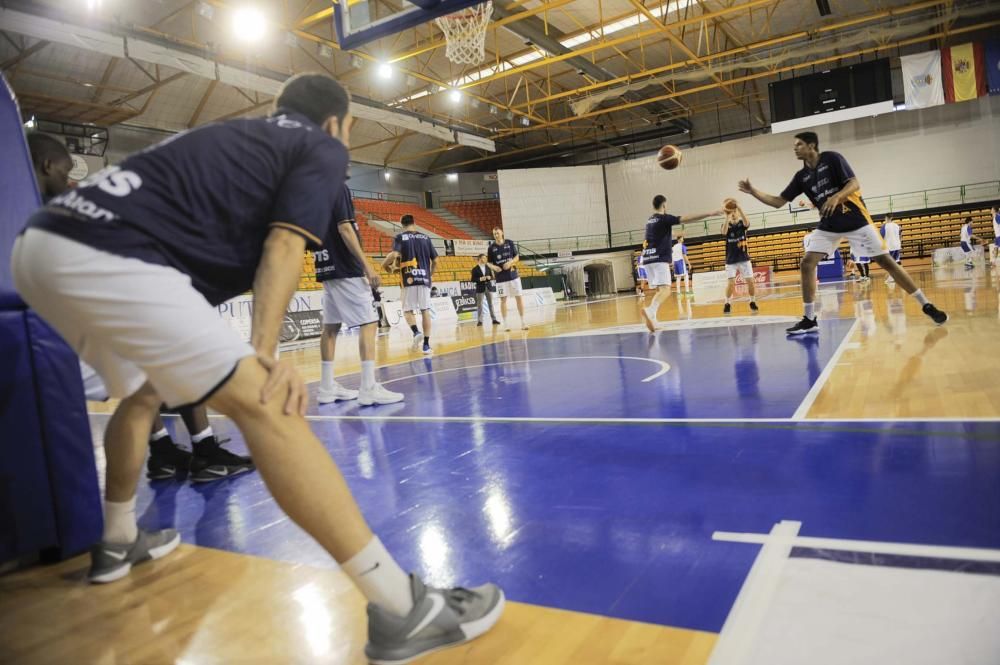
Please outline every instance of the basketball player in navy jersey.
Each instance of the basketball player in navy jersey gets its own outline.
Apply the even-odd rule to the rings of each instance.
[[[528,330],[524,314],[523,289],[517,266],[520,260],[516,244],[511,240],[505,239],[503,228],[496,227],[492,230],[494,241],[489,244],[487,252],[488,258],[488,264],[495,274],[495,283],[501,303],[501,314],[506,332],[511,328],[508,317],[508,299],[514,296],[521,323],[521,330]]]
[[[395,236],[392,250],[383,262],[382,267],[388,271],[398,264],[402,280],[402,305],[405,318],[410,327],[414,337],[414,346],[419,347],[422,340],[424,354],[429,355],[433,352],[430,345],[431,329],[431,292],[432,277],[437,265],[438,255],[429,237],[413,228],[415,221],[412,215],[402,215],[400,222],[404,230]],[[423,328],[422,332],[417,328],[414,312],[421,312]]]
[[[135,492],[146,451],[149,428],[162,401],[173,407],[204,403],[233,419],[243,434],[270,491],[286,513],[328,551],[368,599],[369,639],[365,654],[372,661],[403,662],[470,639],[489,629],[499,618],[505,600],[494,585],[450,591],[428,588],[415,576],[407,576],[370,530],[339,471],[304,419],[308,393],[292,362],[276,357],[278,338],[289,301],[297,285],[305,248],[318,249],[327,232],[347,173],[350,118],[348,94],[333,78],[309,73],[288,79],[277,96],[273,114],[265,118],[228,120],[183,133],[93,175],[34,215],[14,246],[11,264],[16,290],[101,376],[113,397],[122,398],[106,429],[105,529],[102,542],[94,547],[89,578],[94,582],[110,582],[126,576],[134,564],[168,555],[180,542],[175,530],[139,531],[135,520]],[[216,305],[253,287],[255,302],[250,344],[246,342],[218,316]]]
[[[800,194],[805,194],[821,213],[820,226],[807,237],[807,250],[801,264],[801,269],[804,315],[801,321],[786,331],[788,335],[815,334],[819,329],[815,314],[816,272],[817,264],[827,255],[835,251],[841,240],[846,237],[855,253],[873,258],[895,280],[922,305],[922,311],[939,325],[947,321],[949,316],[932,305],[907,272],[890,257],[862,199],[859,180],[842,155],[832,151],[819,152],[819,137],[812,131],[795,134],[793,145],[794,156],[804,164],[783,192],[777,196],[765,193],[753,187],[748,179],[738,182],[739,190],[772,207],[781,208]]]
[[[724,211],[725,217],[722,228],[722,233],[726,238],[726,246],[725,267],[727,279],[727,285],[725,295],[724,314],[730,314],[732,297],[736,287],[736,277],[741,275],[747,285],[750,299],[749,307],[751,311],[757,313],[759,309],[756,303],[756,283],[754,278],[753,267],[749,256],[747,234],[749,222],[740,207],[730,211]]]
[[[191,437],[192,451],[187,451],[174,443],[158,412],[155,417],[149,437],[150,454],[147,463],[147,477],[152,480],[163,480],[188,477],[194,482],[210,482],[252,471],[254,467],[250,458],[234,454],[222,447],[216,438],[203,405],[177,410]],[[70,190],[69,176],[73,162],[67,147],[56,138],[40,132],[33,132],[26,136],[40,194],[44,203]],[[80,362],[86,399],[96,401],[106,401],[109,397],[106,388],[95,370],[85,363]]]
[[[377,382],[375,374],[376,337],[379,318],[372,290],[380,285],[380,277],[364,254],[357,225],[351,192],[345,183],[335,205],[333,218],[322,249],[314,252],[317,280],[323,284],[323,329],[320,342],[321,356],[321,381],[317,401],[321,404],[342,400],[357,400],[362,406],[397,403],[403,400],[405,395],[387,389]],[[349,328],[360,327],[359,340],[359,353],[361,360],[361,383],[358,391],[346,388],[335,380],[335,358],[337,337],[343,324]]]
[[[649,332],[655,332],[657,311],[662,303],[671,293],[670,267],[673,253],[672,230],[674,226],[697,221],[720,214],[720,210],[696,215],[675,216],[666,213],[666,197],[659,193],[652,201],[654,212],[646,222],[645,235],[641,259],[649,287],[657,290],[649,307],[641,307],[640,313]]]

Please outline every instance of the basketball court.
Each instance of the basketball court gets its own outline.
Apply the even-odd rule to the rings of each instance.
[[[401,88],[378,96],[369,84],[356,83],[363,111],[352,160],[381,140],[379,162],[364,159],[349,184],[365,200],[365,234],[386,233],[399,210],[380,211],[373,201],[439,211],[424,226],[438,242],[488,243],[464,208],[456,221],[401,188],[422,172],[428,197],[449,196],[443,173],[492,167],[498,218],[519,247],[525,276],[549,291],[526,310],[527,332],[476,323],[455,309],[434,312],[433,355],[422,355],[397,313],[377,338],[379,382],[407,397],[401,403],[361,407],[355,400],[318,405],[321,370],[318,344],[292,306],[286,323],[294,333],[282,347],[309,385],[308,423],[342,472],[372,529],[402,565],[436,588],[496,582],[509,602],[496,628],[476,640],[418,660],[430,664],[884,665],[888,663],[1000,665],[1000,443],[1000,270],[979,253],[972,268],[938,259],[942,245],[919,215],[977,214],[1000,201],[1000,164],[945,187],[927,167],[885,174],[923,150],[914,127],[855,116],[826,128],[822,140],[855,147],[845,154],[865,181],[872,213],[906,211],[913,219],[903,266],[949,321],[939,327],[880,269],[866,282],[839,275],[817,286],[818,335],[786,336],[801,316],[801,234],[819,219],[807,206],[751,213],[751,255],[768,269],[752,314],[742,287],[724,316],[720,273],[718,218],[684,228],[695,267],[692,293],[672,292],[659,309],[656,332],[647,332],[629,271],[653,194],[663,191],[676,214],[699,211],[736,192],[737,170],[771,191],[782,188],[796,168],[786,134],[722,138],[727,120],[718,119],[719,141],[694,142],[663,172],[658,146],[687,140],[677,133],[652,138],[644,152],[599,162],[504,162],[528,147],[512,140],[531,123],[562,124],[544,102],[520,106],[516,95],[479,84],[524,67],[523,98],[601,94],[601,78],[555,87],[534,72],[536,59],[549,65],[617,51],[646,77],[673,70],[668,62],[631,62],[648,45],[700,62],[767,36],[743,23],[760,18],[779,36],[798,24],[780,12],[819,20],[813,3],[751,2],[741,11],[724,4],[611,2],[606,13],[570,0],[516,3],[341,1],[296,3],[268,18],[301,43],[339,49],[330,66],[349,83],[361,66],[385,66]],[[327,552],[284,513],[257,472],[211,483],[139,480],[136,511],[143,529],[176,528],[184,542],[174,555],[138,567],[120,583],[88,585],[86,553],[0,575],[0,663],[365,663],[365,599]],[[952,131],[965,146],[1000,141],[997,98],[982,98],[974,112],[921,116],[927,133]],[[180,40],[176,20],[216,21],[233,7],[211,3],[163,3],[174,13],[146,29]],[[608,123],[660,111],[690,75],[650,92],[639,87],[619,92],[637,111],[608,112]],[[415,116],[443,117],[420,105],[457,90],[475,120],[453,121],[443,137]],[[100,487],[106,465],[102,443],[115,401],[85,404]],[[356,329],[337,342],[337,380],[352,389],[361,383]],[[262,113],[262,68],[236,84],[216,77],[188,123],[194,127],[217,85],[230,85]],[[516,48],[497,29],[530,21],[553,31],[563,51],[542,43]],[[963,29],[970,40],[1000,22],[996,9],[970,2]],[[5,9],[3,34],[39,37],[42,17],[17,6],[19,24]],[[211,412],[212,429],[238,454],[251,453],[232,420]],[[904,46],[933,47],[896,24],[892,14],[871,20]],[[921,27],[940,3],[889,3]],[[739,117],[764,112],[768,98],[743,87]],[[461,54],[442,60],[449,29],[466,41]],[[189,440],[179,416],[163,415],[174,441]],[[481,183],[478,171],[454,190],[459,203]],[[848,3],[837,22],[872,13],[864,3]],[[469,280],[452,246],[453,282]],[[18,92],[23,108],[43,94],[28,86]],[[23,60],[32,43],[7,37]],[[735,94],[718,79],[718,107]],[[106,71],[101,86],[113,85],[120,60]],[[424,162],[395,166],[393,157],[414,155]],[[890,148],[866,148],[869,131]],[[588,124],[572,129],[615,141]],[[581,8],[573,26],[563,9]],[[778,233],[796,234],[788,251]],[[512,301],[508,319],[521,322]]]

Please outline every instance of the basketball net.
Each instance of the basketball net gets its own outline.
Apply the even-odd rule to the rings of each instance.
[[[485,61],[485,41],[487,27],[493,11],[492,2],[488,0],[481,4],[470,7],[461,12],[437,18],[435,22],[445,35],[447,43],[446,50],[446,57],[454,63],[475,65]]]

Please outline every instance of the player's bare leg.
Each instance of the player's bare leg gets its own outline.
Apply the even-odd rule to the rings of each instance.
[[[422,350],[424,354],[431,354],[431,348],[429,342],[431,334],[432,321],[430,308],[422,311],[423,337],[423,346]]]
[[[731,300],[735,290],[735,286],[736,282],[735,278],[728,278],[725,293],[725,301],[723,313],[728,315],[731,311]]]
[[[321,382],[317,396],[318,404],[326,404],[341,400],[353,400],[358,398],[358,391],[345,387],[335,379],[335,359],[337,340],[342,324],[338,323],[323,324],[320,342],[321,360]]]
[[[518,310],[521,323],[521,330],[527,330],[528,328],[525,321],[523,296],[518,295],[515,296],[516,304]]]
[[[756,303],[756,284],[752,273],[747,283],[750,300],[750,304],[749,306],[752,312],[758,312],[758,307]]]
[[[655,332],[656,317],[659,309],[662,304],[671,294],[670,284],[658,286],[650,304],[648,307],[642,308],[641,313],[647,328],[650,332]]]
[[[105,431],[104,446],[107,459],[105,497],[109,502],[125,502],[135,497],[137,483],[147,454],[149,433],[158,413],[161,402],[160,397],[150,385],[146,384],[137,392],[121,401],[109,421]]]
[[[948,319],[948,315],[931,304],[916,283],[903,267],[898,264],[887,253],[873,258],[904,290],[918,301],[922,307],[922,311],[938,325],[945,323]]]

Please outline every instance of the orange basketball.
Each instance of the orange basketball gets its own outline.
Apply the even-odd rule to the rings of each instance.
[[[660,149],[657,156],[657,160],[660,167],[667,170],[671,170],[677,168],[680,164],[682,160],[682,152],[676,146],[670,145],[666,145]]]
[[[733,211],[737,210],[738,206],[738,202],[733,198],[726,198],[723,202],[723,208],[727,211]]]

